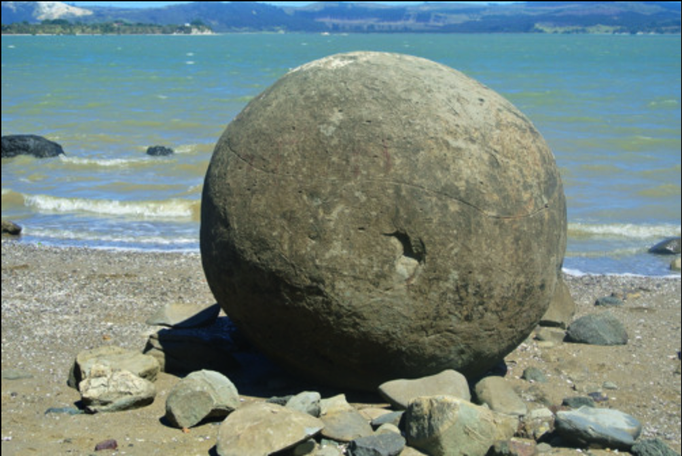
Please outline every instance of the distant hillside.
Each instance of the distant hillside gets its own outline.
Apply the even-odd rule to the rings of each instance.
[[[348,32],[380,33],[394,32],[474,33],[680,33],[680,2],[534,2],[507,4],[472,4],[439,2],[405,6],[400,6],[344,2],[321,2],[302,8],[281,8],[257,2],[198,2],[145,9],[129,8],[75,8],[61,2],[2,2],[2,24],[21,21],[38,22],[47,19],[65,19],[72,22],[95,23],[123,21],[127,23],[166,25],[202,22],[216,32],[266,31],[271,32]],[[46,9],[56,12],[47,17]]]

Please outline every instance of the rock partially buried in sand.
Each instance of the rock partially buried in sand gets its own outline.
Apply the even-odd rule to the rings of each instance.
[[[565,248],[566,234],[565,201],[560,177],[551,150],[527,118],[498,94],[451,68],[420,58],[396,54],[362,52],[330,56],[294,69],[250,103],[226,129],[216,146],[206,177],[202,201],[201,248],[205,273],[214,296],[247,337],[266,354],[292,369],[328,384],[368,390],[394,378],[419,378],[453,368],[470,377],[485,372],[523,341],[541,319],[553,295]]]

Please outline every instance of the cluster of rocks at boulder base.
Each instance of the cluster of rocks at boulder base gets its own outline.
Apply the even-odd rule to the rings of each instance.
[[[329,56],[293,69],[255,99],[229,124],[216,146],[205,179],[202,199],[200,243],[206,278],[218,302],[253,343],[266,354],[291,369],[319,381],[344,388],[375,390],[382,382],[397,378],[419,378],[453,368],[470,378],[488,371],[527,337],[544,314],[554,294],[566,245],[566,206],[560,175],[549,147],[530,121],[499,94],[449,67],[417,57],[377,52],[359,52]]]
[[[38,158],[48,158],[57,156],[64,153],[62,146],[43,137],[35,135],[10,135],[1,137],[1,158],[9,158],[21,155],[29,155]]]

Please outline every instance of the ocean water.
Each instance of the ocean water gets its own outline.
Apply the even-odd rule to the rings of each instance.
[[[25,226],[23,241],[55,245],[80,245],[103,248],[197,251],[202,182],[214,145],[227,124],[251,99],[292,68],[333,53],[366,50],[408,53],[438,61],[481,81],[510,100],[533,121],[552,148],[563,177],[568,204],[569,243],[564,266],[571,273],[669,275],[669,259],[648,254],[646,249],[661,239],[680,235],[680,89],[680,36],[544,35],[371,35],[235,34],[208,36],[2,36],[2,134],[39,134],[62,144],[67,156],[41,160],[25,157],[2,160],[2,216]],[[177,153],[170,157],[148,157],[146,147],[159,144],[173,147]]]

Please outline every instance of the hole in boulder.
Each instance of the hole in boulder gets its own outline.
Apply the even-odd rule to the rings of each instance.
[[[396,238],[401,244],[403,248],[403,256],[414,259],[421,264],[425,263],[426,250],[423,242],[419,238],[415,243],[408,234],[400,231],[397,231],[393,233],[384,234],[384,236],[388,236]]]

